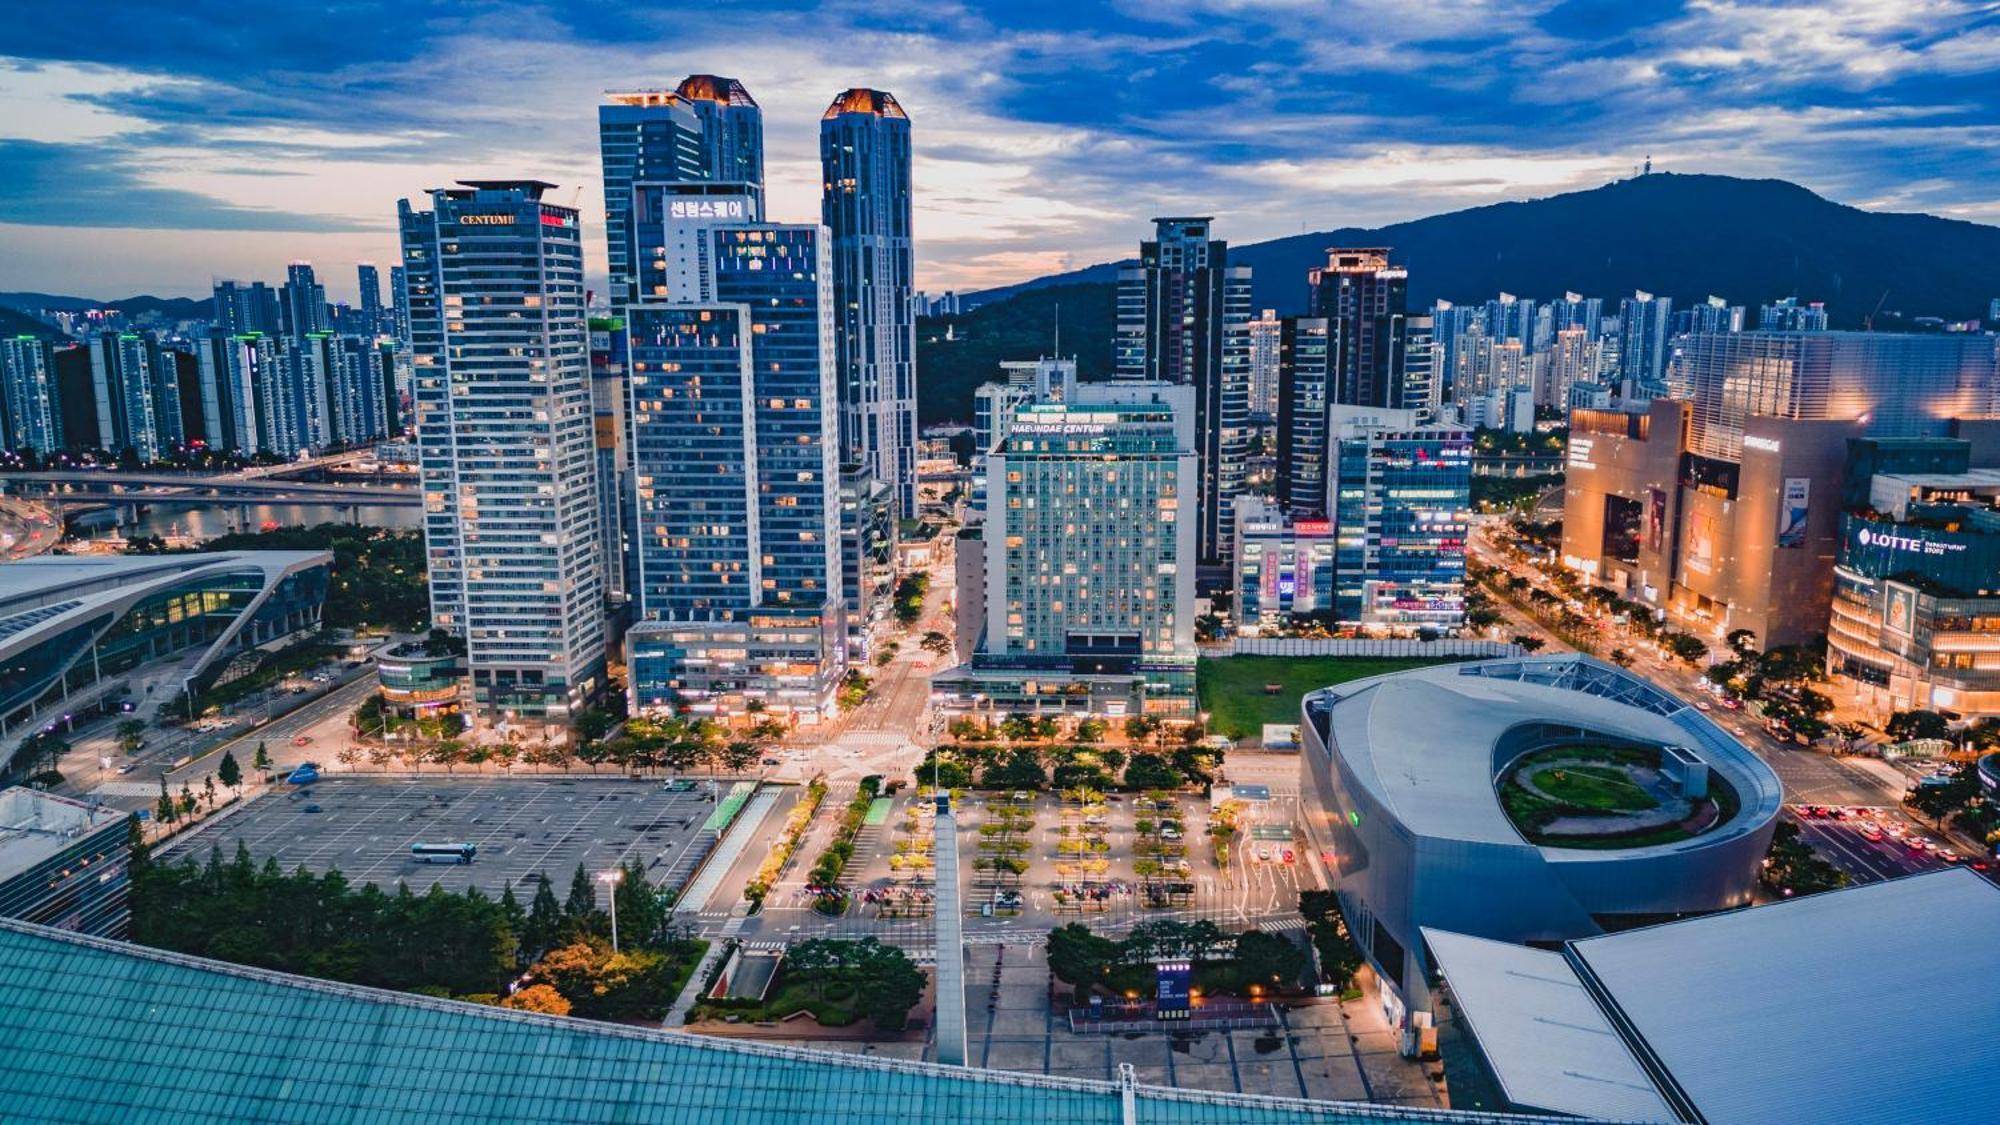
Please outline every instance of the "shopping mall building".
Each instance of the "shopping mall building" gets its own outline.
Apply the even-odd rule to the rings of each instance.
[[[1714,639],[1748,628],[1762,647],[1808,641],[1827,630],[1848,510],[1867,501],[1866,481],[1876,475],[2000,467],[2000,377],[1994,336],[1747,332],[1689,337],[1677,359],[1673,396],[1623,410],[1575,410],[1568,453],[1562,552],[1563,564]]]

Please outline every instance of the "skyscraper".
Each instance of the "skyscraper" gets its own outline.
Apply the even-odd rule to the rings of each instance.
[[[741,716],[754,708],[811,722],[831,715],[846,653],[836,448],[831,279],[823,265],[826,232],[817,225],[760,223],[700,216],[684,218],[670,246],[700,241],[710,264],[702,290],[675,301],[643,301],[627,309],[633,472],[636,485],[637,620],[627,638],[633,708],[644,711],[678,703],[710,716]]]
[[[408,348],[410,327],[409,320],[409,299],[406,267],[397,264],[390,269],[390,282],[393,322],[390,331],[404,348]]]
[[[55,389],[55,366],[52,345],[34,336],[23,335],[0,340],[0,415],[5,428],[4,443],[7,452],[28,448],[45,455],[63,448],[59,410]]]
[[[1152,381],[1120,380],[1076,385],[1067,400],[1024,403],[990,457],[983,524],[983,629],[974,659],[935,678],[933,696],[949,706],[971,709],[983,700],[994,709],[1193,717],[1195,530],[1183,502],[1196,488],[1193,387]]]
[[[598,110],[600,151],[605,193],[607,251],[613,304],[634,300],[639,282],[631,262],[633,189],[640,183],[705,179],[702,122],[687,100],[677,93],[661,90],[610,92]]]
[[[360,263],[357,267],[360,319],[363,334],[372,337],[391,333],[391,325],[386,322],[383,314],[382,295],[379,274],[376,266],[371,263]]]
[[[431,190],[430,211],[399,202],[399,217],[410,301],[418,433],[434,624],[466,639],[471,698],[479,721],[498,724],[564,722],[603,686],[605,637],[602,607],[602,539],[599,532],[578,212],[543,200],[552,184],[524,181],[463,181],[459,187]]]
[[[836,97],[821,118],[820,148],[823,179],[822,224],[829,230],[840,404],[840,459],[844,466],[858,465],[891,488],[900,518],[916,517],[916,414],[910,121],[901,106],[885,90],[849,89]]]
[[[316,281],[314,269],[310,262],[294,261],[287,266],[287,280],[279,294],[285,334],[295,337],[304,337],[313,333],[329,331],[331,327],[324,286]]]
[[[1252,415],[1267,420],[1274,418],[1279,410],[1278,403],[1282,338],[1282,323],[1274,310],[1267,309],[1256,319],[1247,324],[1250,378],[1249,383],[1249,404]]]
[[[1211,217],[1156,217],[1155,240],[1142,242],[1139,265],[1119,270],[1114,368],[1119,379],[1158,381],[1195,387],[1193,430],[1198,456],[1198,488],[1195,496],[1197,556],[1203,563],[1225,561],[1232,543],[1228,525],[1229,507],[1247,479],[1250,442],[1251,320],[1251,272],[1248,266],[1229,266],[1227,243],[1210,237]]]
[[[182,442],[177,370],[171,353],[165,352],[151,333],[124,333],[104,331],[90,338],[92,396],[96,406],[98,433],[106,449],[118,454],[130,448],[142,463],[156,461]]]
[[[1642,291],[1621,303],[1620,320],[1622,338],[1619,353],[1619,374],[1625,382],[1625,392],[1629,397],[1644,399],[1666,395],[1667,353],[1673,300]]]
[[[1828,316],[1824,304],[1818,301],[1802,306],[1795,298],[1787,297],[1761,307],[1757,328],[1762,331],[1827,331],[1829,327]]]
[[[1422,425],[1417,410],[1388,411],[1336,406],[1332,412],[1333,443],[1337,451],[1331,518],[1336,546],[1335,614],[1339,622],[1393,628],[1458,628],[1464,621],[1465,540],[1470,512],[1471,433],[1460,428]]]
[[[276,334],[282,331],[284,322],[277,293],[262,282],[245,283],[229,280],[215,282],[213,289],[215,323],[231,336],[257,332]]]
[[[1417,409],[1420,390],[1409,383],[1407,356],[1407,270],[1389,265],[1387,248],[1329,249],[1328,265],[1309,272],[1309,307],[1311,316],[1325,318],[1329,325],[1330,402],[1338,404],[1397,409]]]
[[[713,75],[697,74],[683,79],[676,91],[700,120],[702,161],[705,178],[716,181],[754,184],[761,209],[764,178],[763,130],[760,108],[740,80]]]
[[[1327,319],[1293,317],[1282,320],[1276,479],[1278,498],[1285,511],[1296,518],[1325,518],[1330,504],[1328,475],[1332,453],[1329,443],[1329,323]]]
[[[260,334],[248,336],[233,335],[218,325],[197,341],[198,374],[203,415],[203,429],[211,448],[251,455],[262,449],[254,384],[259,358],[256,342],[270,338]]]

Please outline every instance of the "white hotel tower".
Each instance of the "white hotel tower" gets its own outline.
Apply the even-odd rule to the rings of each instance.
[[[399,203],[410,312],[416,409],[434,626],[466,639],[470,703],[479,726],[561,725],[603,687],[605,656],[601,558],[580,234],[577,210],[542,201],[551,185],[535,181],[465,181],[457,188],[433,189],[428,212]]]

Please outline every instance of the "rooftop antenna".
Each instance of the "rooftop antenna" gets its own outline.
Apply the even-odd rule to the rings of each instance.
[[[1054,303],[1055,316],[1053,349],[1054,358],[1059,360],[1061,356],[1060,343],[1060,301],[1058,298]]]
[[[1643,174],[1648,175],[1652,174],[1652,161],[1649,153],[1644,160],[1644,170]]]

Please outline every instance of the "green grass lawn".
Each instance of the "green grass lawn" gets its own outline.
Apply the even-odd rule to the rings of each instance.
[[[1614,766],[1552,766],[1537,770],[1531,776],[1532,784],[1541,791],[1570,805],[1587,809],[1622,812],[1643,811],[1658,808],[1658,802]]]
[[[1197,665],[1198,707],[1210,714],[1209,732],[1236,739],[1260,736],[1265,723],[1299,723],[1301,697],[1307,692],[1342,682],[1443,662],[1421,658],[1233,656],[1225,658],[1202,658]],[[1277,694],[1265,694],[1266,683],[1282,685]]]

